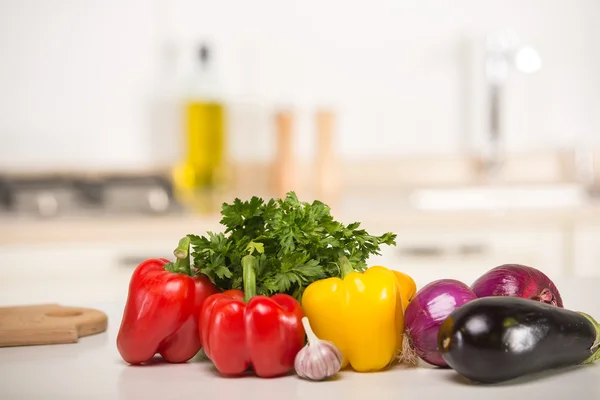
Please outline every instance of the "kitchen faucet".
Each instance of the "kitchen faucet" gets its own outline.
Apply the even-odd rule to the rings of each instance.
[[[502,94],[508,79],[509,69],[513,67],[523,73],[533,73],[541,69],[541,59],[536,50],[531,47],[522,45],[520,39],[514,31],[506,29],[495,32],[487,36],[485,46],[485,75],[488,100],[487,131],[487,143],[489,147],[483,165],[485,172],[492,175],[501,168],[503,161],[501,148],[502,144],[503,128],[501,119],[502,99]]]

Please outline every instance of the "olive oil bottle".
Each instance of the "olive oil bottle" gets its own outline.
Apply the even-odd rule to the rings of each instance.
[[[213,188],[223,183],[225,163],[225,145],[226,119],[225,110],[215,71],[211,61],[208,46],[202,45],[199,52],[199,61],[195,67],[193,76],[189,83],[184,100],[183,112],[184,142],[183,160],[176,167],[174,171],[174,183],[179,192],[187,197],[200,190]]]

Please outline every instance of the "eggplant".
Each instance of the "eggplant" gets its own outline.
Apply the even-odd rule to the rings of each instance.
[[[600,325],[589,315],[528,299],[513,297],[496,296],[477,299],[467,303],[458,308],[445,319],[438,332],[438,347],[443,358],[449,366],[461,375],[475,382],[491,384],[502,382],[550,370],[594,362],[600,358]]]

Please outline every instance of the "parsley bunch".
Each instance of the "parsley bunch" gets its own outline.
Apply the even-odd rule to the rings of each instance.
[[[294,192],[288,192],[285,199],[271,199],[267,202],[256,196],[244,202],[237,197],[232,204],[223,203],[221,212],[222,218],[220,222],[227,229],[219,233],[208,232],[206,236],[189,235],[195,273],[206,274],[220,290],[242,289],[242,258],[249,253],[256,253],[256,293],[264,295],[279,293],[289,294],[300,300],[303,290],[312,282],[329,277],[340,277],[339,259],[345,255],[355,270],[362,271],[367,268],[366,261],[370,255],[378,255],[382,244],[395,245],[396,235],[389,232],[379,236],[374,236],[359,228],[360,223],[356,222],[346,225],[334,220],[327,205],[319,201],[310,203],[300,201]]]

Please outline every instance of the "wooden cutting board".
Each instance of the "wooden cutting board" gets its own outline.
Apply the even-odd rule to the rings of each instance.
[[[106,314],[98,310],[78,307],[66,307],[56,304],[42,304],[36,305],[5,307],[0,307],[0,347],[76,343],[80,337],[103,332],[107,329],[108,319]]]

